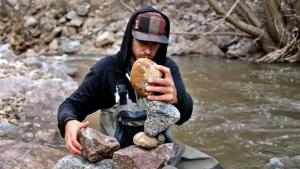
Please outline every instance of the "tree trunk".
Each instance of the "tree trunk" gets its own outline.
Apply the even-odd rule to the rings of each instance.
[[[260,28],[253,26],[242,21],[240,19],[229,15],[225,18],[226,20],[237,28],[244,32],[249,34],[255,38],[259,38],[259,43],[263,50],[267,53],[274,51],[276,49],[276,45],[275,44],[268,34],[267,32]],[[207,0],[209,4],[214,10],[216,13],[222,16],[226,16],[226,12],[220,8],[215,0]]]

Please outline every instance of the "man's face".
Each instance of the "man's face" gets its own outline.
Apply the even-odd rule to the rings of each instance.
[[[140,58],[144,58],[153,59],[155,56],[159,48],[160,44],[160,43],[155,42],[143,41],[138,40],[134,38],[133,39],[132,46],[132,50],[134,57],[135,61],[136,60]]]

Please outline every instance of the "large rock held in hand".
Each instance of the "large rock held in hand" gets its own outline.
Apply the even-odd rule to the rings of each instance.
[[[162,77],[162,73],[153,66],[156,64],[156,63],[149,59],[145,58],[141,58],[137,60],[136,60],[133,65],[132,67],[130,76],[131,80],[131,84],[136,92],[140,95],[144,97],[147,97],[148,95],[152,95],[152,93],[146,91],[146,87],[148,84],[147,80],[151,77],[153,78]]]
[[[82,156],[92,162],[95,162],[100,161],[106,158],[110,158],[112,157],[114,152],[120,149],[120,145],[118,141],[113,137],[107,136],[91,128],[82,128],[79,133],[78,135],[78,139],[80,143],[82,146]]]
[[[163,144],[159,146],[156,148],[148,150],[147,149],[143,149],[133,145],[115,152],[113,156],[113,169],[159,169],[164,167],[171,158],[172,154],[173,147],[173,143],[166,143],[168,144]]]

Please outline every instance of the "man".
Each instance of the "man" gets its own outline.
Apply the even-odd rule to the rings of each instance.
[[[164,74],[163,78],[149,78],[146,90],[157,94],[147,97],[148,100],[166,102],[175,105],[180,113],[180,120],[175,124],[180,125],[187,121],[191,115],[193,107],[192,99],[186,91],[180,76],[179,70],[175,62],[170,58],[166,56],[170,27],[169,19],[163,14],[151,7],[145,7],[133,13],[127,25],[120,50],[116,55],[105,57],[96,63],[90,70],[77,90],[60,105],[58,113],[58,126],[62,135],[65,139],[66,146],[69,152],[75,155],[80,154],[82,148],[77,139],[77,134],[81,128],[88,127],[88,122],[80,122],[89,114],[101,109],[100,129],[105,134],[116,137],[120,143],[122,148],[132,144],[132,137],[138,131],[135,129],[144,130],[138,126],[131,126],[127,128],[122,125],[124,121],[119,122],[124,112],[127,118],[134,118],[139,119],[143,108],[138,97],[131,86],[128,77],[132,65],[135,60],[146,57],[159,64],[155,67]],[[172,158],[164,169],[172,169],[177,167],[183,169],[209,169],[223,169],[216,160],[202,152],[193,148],[176,143],[174,143]],[[168,136],[165,131],[166,141],[171,141]],[[138,125],[139,120],[134,122]],[[131,133],[130,137],[127,133]],[[126,132],[121,131],[126,130]]]
[[[121,92],[116,87],[122,79],[126,87],[129,96],[128,103],[134,103],[138,102],[134,91],[130,85],[129,80],[125,78],[119,78],[129,73],[133,62],[137,59],[145,57],[151,59],[159,65],[155,67],[164,74],[164,78],[152,78],[148,79],[149,86],[145,89],[150,92],[159,93],[159,94],[147,97],[148,100],[153,100],[166,102],[175,105],[180,112],[180,119],[176,124],[180,125],[189,119],[191,115],[193,106],[192,100],[190,96],[186,91],[180,76],[179,70],[175,62],[170,58],[166,57],[170,27],[169,19],[163,14],[151,7],[145,7],[133,13],[129,21],[124,35],[122,44],[119,52],[113,56],[108,56],[100,60],[92,68],[76,91],[60,105],[58,113],[58,124],[61,134],[64,138],[68,151],[76,155],[80,154],[82,148],[77,139],[77,134],[80,129],[88,126],[88,122],[80,122],[89,114],[101,109],[108,109],[113,107],[118,104],[117,94]]]

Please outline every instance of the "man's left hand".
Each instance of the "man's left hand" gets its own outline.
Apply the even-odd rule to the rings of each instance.
[[[157,101],[162,101],[167,102],[172,104],[176,104],[178,101],[177,96],[177,92],[173,79],[170,69],[164,66],[160,65],[155,65],[155,68],[164,73],[164,78],[149,78],[148,80],[148,84],[149,84],[146,88],[147,91],[151,92],[160,93],[160,95],[152,95],[147,97],[148,100]]]

